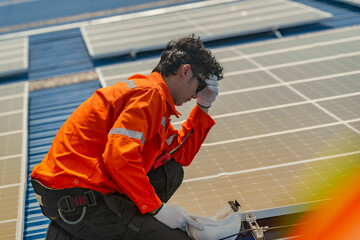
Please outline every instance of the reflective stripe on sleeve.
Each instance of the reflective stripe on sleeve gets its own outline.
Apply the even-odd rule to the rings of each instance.
[[[177,136],[177,134],[173,134],[175,135],[171,135],[168,139],[167,137],[166,141],[169,146],[172,142],[175,136]]]
[[[138,139],[141,140],[142,145],[144,145],[145,139],[143,133],[141,132],[130,130],[123,128],[114,128],[110,130],[109,135],[111,134],[118,135],[123,135],[134,139]]]
[[[132,80],[128,80],[127,82],[126,80],[126,83],[130,90],[131,89],[132,89],[136,87],[136,85]]]
[[[166,118],[163,116],[161,124],[165,129],[166,126]]]

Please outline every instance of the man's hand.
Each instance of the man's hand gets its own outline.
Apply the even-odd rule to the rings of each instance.
[[[203,230],[203,226],[194,219],[190,217],[188,213],[182,208],[180,206],[168,204],[163,203],[163,205],[156,215],[154,215],[155,218],[161,222],[169,227],[174,229],[177,228],[184,230],[185,229],[187,224],[188,224],[199,230]]]
[[[215,100],[218,94],[218,86],[217,77],[216,75],[212,75],[211,77],[205,80],[205,81],[207,84],[207,85],[204,89],[197,93],[197,103],[201,106],[207,108],[209,108]]]

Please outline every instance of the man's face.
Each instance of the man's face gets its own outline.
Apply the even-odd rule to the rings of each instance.
[[[196,99],[197,97],[198,89],[201,85],[192,71],[192,70],[189,64],[187,64],[181,70],[184,74],[180,74],[180,78],[178,83],[177,88],[173,97],[173,100],[176,106],[180,106],[189,101],[192,99]]]
[[[198,85],[197,79],[191,78],[190,79],[182,81],[181,84],[181,88],[178,89],[174,102],[176,106],[180,106],[189,101],[192,99],[196,99],[197,98],[197,94],[196,92]]]

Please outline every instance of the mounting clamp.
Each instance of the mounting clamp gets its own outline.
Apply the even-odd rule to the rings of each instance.
[[[256,216],[254,212],[252,211],[248,211],[243,213],[245,217],[245,228],[247,228],[251,233],[255,240],[265,240],[264,233],[268,228],[267,226],[263,227],[260,227],[256,221]]]

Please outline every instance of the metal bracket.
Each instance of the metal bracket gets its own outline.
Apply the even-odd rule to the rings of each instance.
[[[254,238],[254,239],[259,240],[265,240],[264,233],[268,228],[268,226],[262,227],[260,227],[256,221],[256,216],[254,212],[250,211],[243,213],[245,217],[245,225],[249,230]]]
[[[264,232],[268,230],[269,226],[261,227],[259,226],[256,220],[256,215],[254,211],[246,211],[241,213],[241,220],[242,218],[241,228],[245,228],[242,232],[251,232],[251,233],[255,240],[265,240],[264,233]],[[233,201],[228,202],[231,208],[234,212],[238,212],[241,206],[238,202],[237,200]]]
[[[277,38],[283,38],[283,36],[280,31],[278,26],[273,26],[271,29],[271,30]]]

